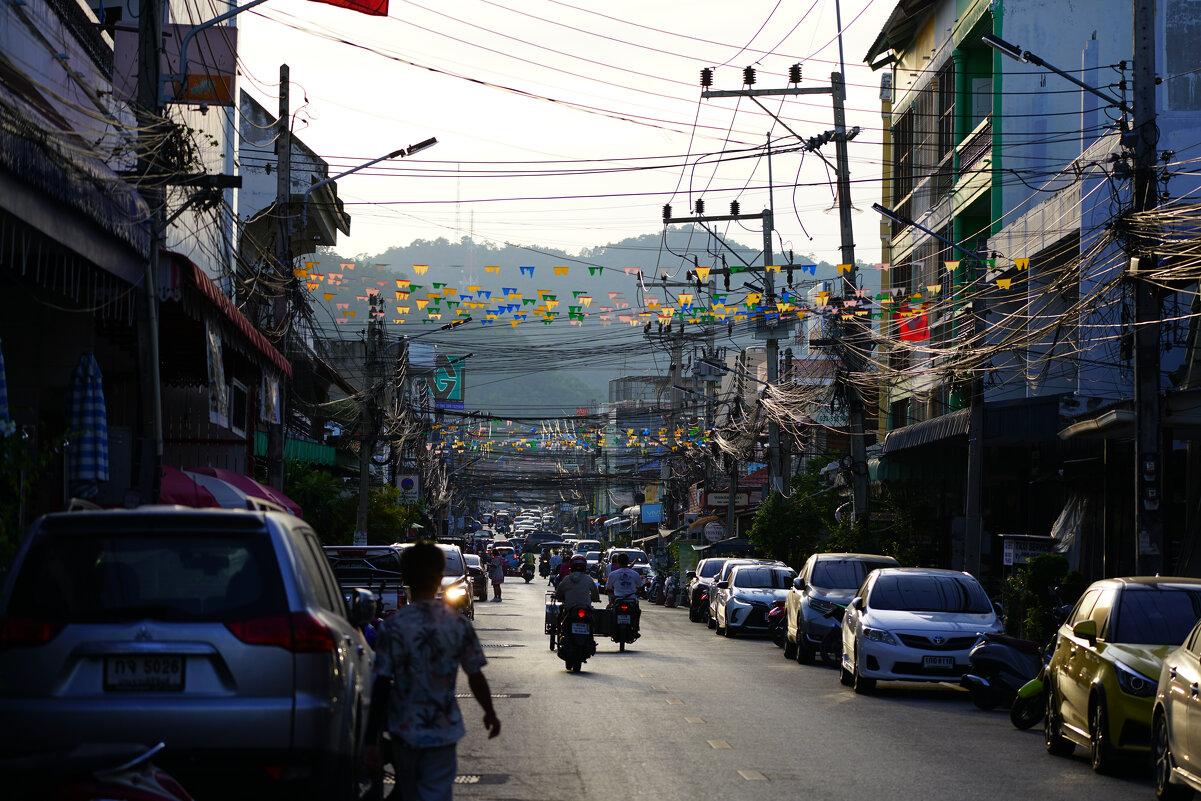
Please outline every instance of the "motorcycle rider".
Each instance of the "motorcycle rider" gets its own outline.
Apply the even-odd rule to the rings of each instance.
[[[633,604],[633,613],[631,621],[631,627],[636,636],[639,630],[640,610],[637,598],[639,590],[643,583],[642,575],[629,567],[629,556],[625,552],[616,554],[616,568],[610,571],[606,583],[606,591],[609,596],[609,603],[610,607],[621,601]]]
[[[587,561],[583,554],[575,554],[569,561],[570,571],[568,575],[558,582],[555,591],[555,597],[561,601],[564,613],[571,608],[584,607],[591,608],[594,601],[599,601],[600,597],[596,582],[586,573]]]

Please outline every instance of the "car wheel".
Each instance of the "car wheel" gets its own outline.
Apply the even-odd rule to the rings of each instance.
[[[1170,748],[1166,715],[1162,711],[1153,718],[1152,755],[1156,797],[1162,801],[1185,801],[1193,796],[1191,788],[1183,785],[1173,784],[1171,780],[1174,764]]]
[[[700,622],[700,614],[699,610],[695,604],[690,604],[689,614],[689,618],[690,622]]]
[[[840,672],[839,680],[842,685],[848,687],[853,686],[853,674],[844,665],[840,664],[839,668]]]
[[[815,663],[816,650],[808,645],[808,642],[800,628],[798,626],[798,635],[796,657],[799,663],[805,665],[811,665]]]
[[[1044,720],[1044,742],[1046,750],[1049,754],[1056,756],[1069,756],[1075,751],[1075,745],[1060,733],[1060,724],[1055,708],[1056,702],[1055,698],[1056,694],[1052,686],[1048,686],[1047,699],[1047,708]]]
[[[731,639],[737,638],[737,629],[731,626],[727,625],[725,631],[726,636]]]
[[[713,629],[716,628],[716,622],[712,615],[706,613],[705,617],[705,621],[709,629]]]
[[[783,647],[784,655],[785,660],[792,660],[797,658],[797,653],[798,647],[796,641],[789,639],[786,634]]]
[[[855,693],[863,695],[871,694],[876,689],[876,679],[865,677],[861,673],[856,651],[854,666],[852,685]]]
[[[1115,766],[1116,758],[1110,738],[1106,706],[1102,698],[1096,698],[1090,708],[1089,718],[1090,758],[1092,767],[1095,772],[1101,774],[1107,774],[1112,773]]]

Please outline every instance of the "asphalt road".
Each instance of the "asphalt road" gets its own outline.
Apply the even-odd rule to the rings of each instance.
[[[469,732],[459,747],[457,799],[628,801],[632,799],[807,799],[1057,799],[1143,799],[1154,798],[1149,775],[1135,770],[1119,778],[1094,775],[1082,750],[1067,760],[1044,753],[1040,727],[1023,733],[1011,727],[1006,711],[979,712],[959,688],[939,684],[882,684],[874,696],[858,696],[840,684],[835,669],[789,662],[769,640],[718,637],[703,625],[688,622],[686,610],[644,605],[641,639],[623,654],[606,638],[580,674],[567,673],[542,633],[544,580],[528,584],[509,578],[503,586],[504,602],[477,603],[475,625],[490,661],[485,671],[495,696],[503,733],[493,741],[485,738],[479,706],[467,695],[460,700]]]

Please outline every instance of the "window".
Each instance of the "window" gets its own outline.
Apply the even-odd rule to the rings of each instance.
[[[1069,619],[1069,624],[1074,626],[1076,623],[1089,618],[1092,609],[1101,593],[1100,589],[1090,589],[1081,598],[1078,602]]]
[[[899,610],[919,612],[938,612],[958,614],[986,614],[992,611],[991,603],[978,583],[968,576],[892,574],[880,576],[872,589],[869,604],[870,608],[878,610]]]
[[[1201,589],[1177,587],[1173,588],[1129,588],[1122,593],[1117,612],[1114,616],[1109,641],[1117,643],[1175,645],[1182,643],[1201,615]]]
[[[248,410],[249,406],[247,387],[235,378],[230,385],[230,401],[229,428],[236,436],[246,436]]]
[[[895,566],[893,562],[868,561],[857,559],[828,559],[818,561],[814,567],[809,583],[814,586],[830,589],[855,589],[860,585],[867,574],[876,569]]]

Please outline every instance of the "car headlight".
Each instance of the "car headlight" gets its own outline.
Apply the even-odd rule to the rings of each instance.
[[[734,595],[729,597],[727,601],[727,606],[744,607],[751,605],[748,602],[738,596]]]
[[[833,611],[834,607],[834,604],[828,601],[814,597],[809,597],[808,602],[809,607],[814,611],[820,614],[824,614]]]
[[[879,629],[863,626],[861,629],[861,633],[864,638],[874,642],[884,643],[890,645],[898,645],[893,636],[886,630]]]
[[[463,598],[466,594],[466,588],[462,585],[456,585],[446,589],[444,597],[448,600],[454,601]]]
[[[1120,688],[1128,694],[1138,697],[1151,697],[1155,695],[1157,690],[1157,682],[1133,669],[1119,661],[1115,661],[1115,670]]]

